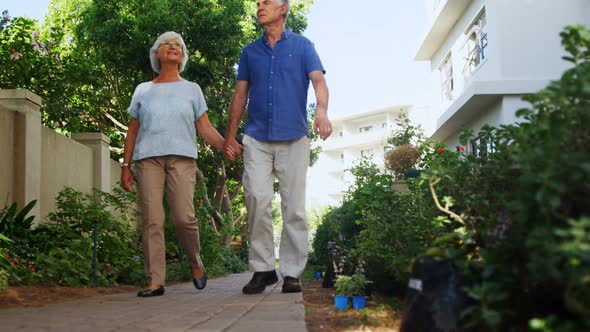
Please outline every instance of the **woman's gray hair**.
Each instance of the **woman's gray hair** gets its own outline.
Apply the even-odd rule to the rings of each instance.
[[[150,49],[150,60],[152,69],[156,72],[160,74],[160,62],[157,56],[157,51],[159,47],[165,40],[170,39],[176,38],[180,42],[182,49],[182,60],[179,66],[179,73],[183,71],[188,60],[188,54],[185,43],[181,35],[173,31],[169,31],[160,35]]]
[[[285,18],[285,23],[289,15],[290,7],[290,0],[277,0],[277,3],[280,5],[286,4],[287,6],[287,11],[284,18]]]

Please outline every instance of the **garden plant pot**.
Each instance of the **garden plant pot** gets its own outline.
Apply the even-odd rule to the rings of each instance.
[[[335,305],[336,309],[341,310],[347,309],[348,307],[349,298],[348,296],[340,295],[335,295],[334,297]]]
[[[366,301],[367,297],[365,296],[353,296],[352,299],[352,305],[353,309],[361,309],[365,308]]]
[[[397,192],[405,193],[409,192],[409,189],[406,183],[406,181],[402,180],[395,180],[397,181],[393,181],[391,186],[392,190],[393,190]]]
[[[315,277],[318,281],[319,280],[322,278],[322,272],[318,271],[316,272],[315,273]]]
[[[411,168],[412,169],[408,169],[403,173],[405,179],[416,178],[418,178],[423,171],[424,170],[422,170]]]

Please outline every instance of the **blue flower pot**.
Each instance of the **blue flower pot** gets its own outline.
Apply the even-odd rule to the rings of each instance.
[[[361,309],[365,308],[366,301],[367,297],[365,296],[353,296],[352,299],[352,307],[355,309]]]
[[[341,310],[347,309],[349,300],[349,297],[347,296],[339,295],[335,295],[334,300],[336,309]]]
[[[322,272],[318,271],[316,272],[315,273],[315,277],[318,281],[319,280],[322,278]]]

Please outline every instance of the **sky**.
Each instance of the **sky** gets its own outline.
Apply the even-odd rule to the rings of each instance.
[[[374,0],[370,1],[336,0],[315,0],[308,16],[308,28],[303,34],[313,42],[327,72],[326,77],[330,91],[329,114],[331,118],[338,118],[401,104],[409,104],[416,105],[416,110],[423,112],[428,101],[424,99],[427,93],[430,70],[428,63],[413,60],[426,27],[426,14],[425,1],[407,0]],[[7,9],[11,16],[25,16],[42,21],[46,13],[50,0],[0,0],[0,11]],[[414,114],[410,116],[418,122],[427,121],[427,114]],[[310,101],[314,101],[315,97],[310,89]],[[428,124],[424,122],[423,126],[428,128]]]

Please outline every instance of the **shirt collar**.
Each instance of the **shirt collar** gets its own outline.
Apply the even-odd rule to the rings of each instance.
[[[283,30],[282,37],[282,39],[287,39],[294,34],[291,28],[286,28],[284,32]],[[262,35],[260,38],[261,41],[266,44],[266,41],[264,31]]]

